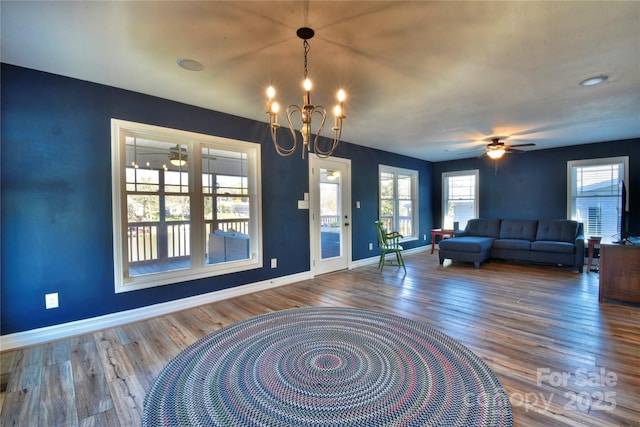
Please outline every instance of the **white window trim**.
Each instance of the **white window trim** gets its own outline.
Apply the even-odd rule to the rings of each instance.
[[[120,293],[221,275],[263,267],[262,236],[261,148],[260,144],[144,124],[116,119],[111,120],[113,229],[114,257],[114,278],[115,292]],[[193,221],[191,232],[191,267],[192,268],[125,278],[125,260],[124,243],[127,237],[126,225],[123,221],[126,217],[126,187],[124,170],[126,170],[125,141],[121,136],[122,132],[160,135],[164,138],[176,138],[188,146],[188,156],[192,159],[200,159],[193,147],[199,147],[203,144],[215,144],[216,148],[231,150],[240,149],[248,153],[248,177],[256,177],[252,182],[250,178],[248,184],[249,196],[252,201],[252,211],[250,215],[250,259],[211,265],[205,264],[204,255],[206,251],[203,236],[203,221]],[[202,171],[198,161],[194,161],[194,170],[189,171],[189,186],[195,191],[191,192],[191,218],[203,218],[203,198],[201,176]]]
[[[573,167],[579,167],[601,165],[609,165],[615,163],[623,163],[624,171],[624,175],[623,179],[626,190],[626,198],[625,203],[628,208],[629,204],[629,197],[630,193],[629,184],[629,156],[619,156],[617,157],[597,158],[593,159],[575,160],[567,161],[567,218],[572,220],[574,215],[573,208],[574,193],[573,190]]]
[[[474,175],[475,177],[475,195],[474,212],[475,218],[479,218],[479,206],[480,202],[479,197],[479,169],[474,169],[472,170],[468,170],[449,172],[442,172],[442,199],[441,203],[442,215],[442,219],[441,217],[443,228],[446,221],[445,220],[446,213],[445,207],[447,204],[447,190],[446,185],[448,178],[452,177]]]
[[[401,241],[405,242],[419,239],[419,196],[418,192],[419,182],[419,171],[415,170],[385,165],[380,164],[378,174],[378,186],[380,186],[380,177],[383,172],[396,174],[402,174],[411,176],[412,180],[411,184],[412,198],[414,205],[412,216],[412,227],[414,234],[411,236],[405,236]],[[397,179],[394,183],[394,193],[397,197]],[[379,206],[381,201],[381,194],[379,189],[378,200]],[[397,211],[397,206],[394,206],[394,211]],[[378,214],[380,216],[380,206]],[[394,217],[398,213],[394,212]]]

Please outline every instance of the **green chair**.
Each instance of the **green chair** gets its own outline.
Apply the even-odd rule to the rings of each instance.
[[[406,274],[405,262],[402,255],[403,247],[398,243],[403,236],[397,232],[393,232],[387,233],[380,221],[375,221],[375,225],[377,230],[378,240],[378,245],[381,251],[379,263],[379,267],[382,272],[384,264],[402,266]],[[397,261],[387,260],[385,256],[389,253],[395,253]]]

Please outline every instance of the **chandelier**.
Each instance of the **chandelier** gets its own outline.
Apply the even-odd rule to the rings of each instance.
[[[304,54],[304,87],[303,106],[291,105],[286,108],[286,117],[293,141],[290,147],[284,147],[278,142],[277,131],[280,127],[277,121],[277,115],[281,106],[274,100],[276,90],[271,86],[267,89],[268,105],[267,112],[271,130],[271,137],[277,152],[282,156],[289,156],[295,152],[298,144],[298,137],[292,121],[292,116],[299,114],[302,125],[299,132],[302,136],[302,158],[305,158],[305,151],[311,151],[311,127],[313,115],[317,115],[321,121],[313,141],[313,151],[318,157],[325,158],[331,156],[339,144],[342,130],[342,122],[345,117],[344,108],[345,92],[341,89],[337,92],[338,103],[334,108],[335,122],[333,128],[333,141],[328,149],[323,149],[319,144],[319,137],[325,125],[326,117],[326,111],[323,106],[311,104],[311,91],[312,85],[307,75],[307,58],[310,47],[308,40],[314,36],[314,30],[307,27],[298,28],[296,35],[303,40]]]

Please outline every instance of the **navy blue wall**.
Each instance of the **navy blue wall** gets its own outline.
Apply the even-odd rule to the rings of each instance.
[[[297,157],[281,158],[273,149],[266,124],[141,94],[3,64],[1,74],[2,141],[1,154],[2,223],[1,246],[1,333],[6,334],[93,317],[187,297],[309,270],[310,247],[308,210],[297,210],[297,203],[308,190],[308,162]],[[115,118],[254,142],[262,143],[263,223],[263,259],[278,258],[278,269],[265,268],[184,283],[119,294],[114,294],[113,269],[110,141],[110,118]],[[368,251],[368,242],[376,242],[373,222],[378,216],[378,163],[420,170],[420,235],[432,228],[432,163],[342,142],[336,157],[350,158],[352,162],[352,200],[361,202],[361,209],[353,208],[353,261],[378,255],[378,250]],[[60,298],[60,309],[44,310],[44,294],[58,291]],[[410,248],[428,243],[416,240],[404,246]]]
[[[629,231],[631,235],[640,236],[640,156],[640,139],[606,142],[544,150],[538,150],[520,154],[509,154],[499,161],[496,168],[496,163],[486,157],[434,163],[433,212],[434,223],[439,227],[442,222],[442,173],[462,170],[479,169],[480,188],[479,193],[479,216],[486,218],[550,219],[567,217],[567,161],[620,156],[629,156]]]

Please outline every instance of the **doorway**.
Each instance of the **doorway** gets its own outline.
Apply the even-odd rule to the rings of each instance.
[[[351,183],[350,160],[338,158],[320,158],[315,155],[311,155],[309,161],[310,203],[311,268],[312,274],[322,274],[348,268],[351,261]]]

